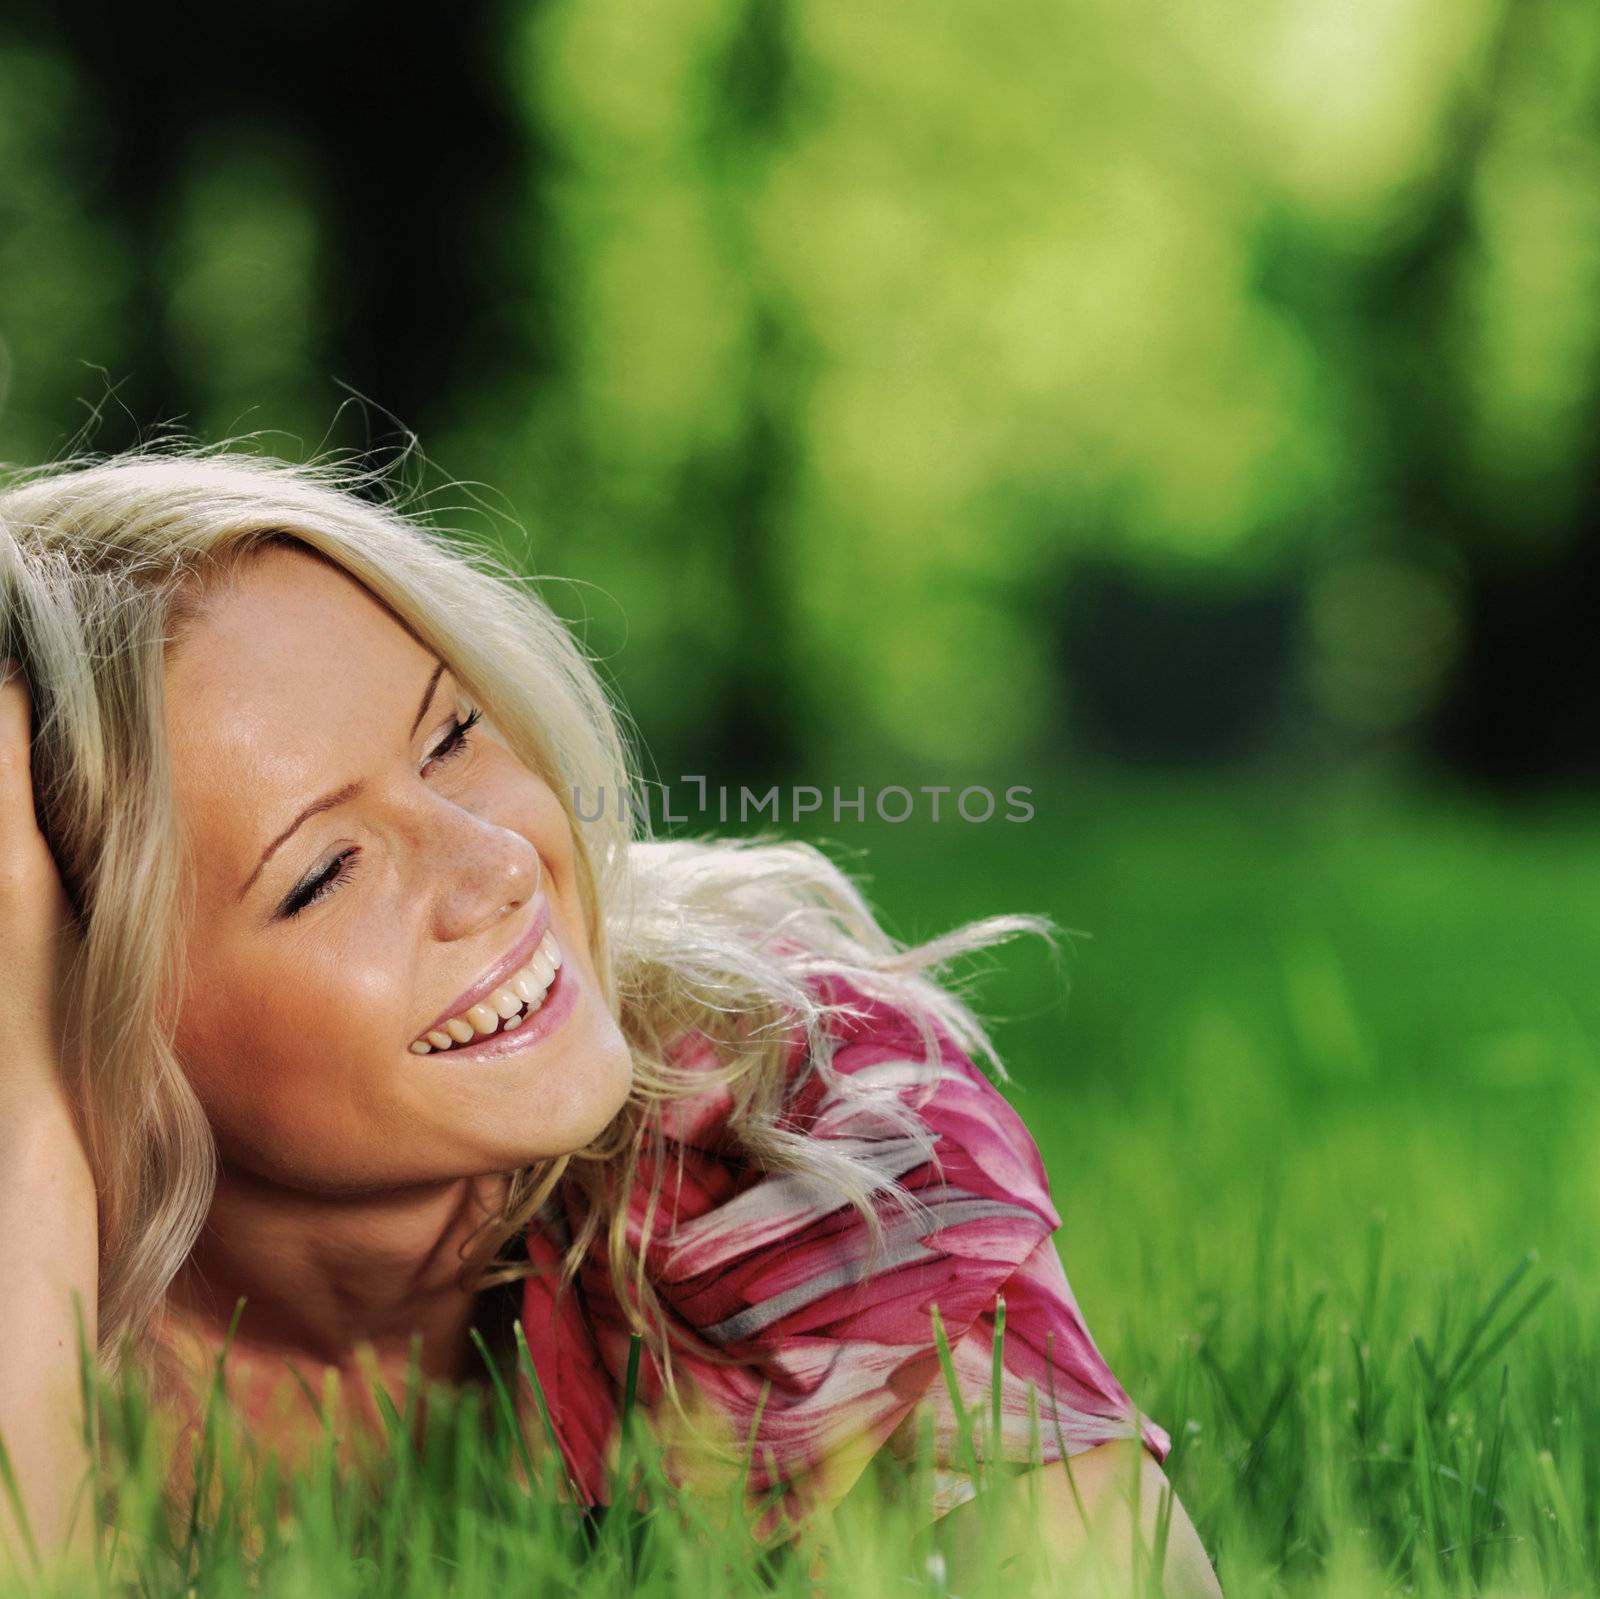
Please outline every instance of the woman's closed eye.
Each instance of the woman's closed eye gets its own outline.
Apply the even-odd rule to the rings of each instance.
[[[321,871],[295,888],[279,908],[280,919],[290,919],[312,904],[327,897],[352,874],[360,850],[351,847],[338,855]],[[447,761],[464,752],[471,743],[470,734],[482,717],[481,710],[475,709],[464,719],[457,718],[444,738],[429,755],[429,762]]]

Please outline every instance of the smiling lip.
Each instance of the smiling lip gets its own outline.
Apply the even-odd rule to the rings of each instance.
[[[552,921],[548,899],[541,899],[528,930],[515,947],[436,1019],[411,1037],[421,1038],[431,1031],[442,1030],[445,1021],[462,1015],[474,1005],[485,999],[530,962]]]
[[[407,1056],[408,1061],[413,1068],[420,1062],[463,1072],[476,1062],[485,1068],[501,1059],[529,1051],[567,1024],[580,1003],[583,982],[574,962],[566,958],[557,970],[540,1008],[532,1013],[516,1028],[478,1037],[468,1044],[454,1046],[447,1050],[436,1050],[426,1056]]]

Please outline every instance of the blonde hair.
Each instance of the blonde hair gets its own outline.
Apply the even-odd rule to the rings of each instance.
[[[878,1246],[883,1234],[875,1197],[916,1210],[914,1196],[847,1148],[781,1125],[786,1051],[802,1036],[811,1068],[831,1077],[829,1018],[850,1008],[824,1002],[809,984],[831,974],[912,1013],[934,1060],[937,1027],[1006,1077],[982,1024],[954,990],[929,975],[955,958],[1024,931],[1054,937],[1047,917],[994,916],[910,947],[884,933],[854,883],[817,847],[774,838],[656,841],[620,716],[583,648],[526,577],[463,535],[357,492],[375,485],[333,461],[300,466],[245,452],[165,446],[16,473],[0,495],[0,646],[20,661],[34,698],[36,803],[83,931],[66,1060],[101,1198],[99,1356],[111,1371],[148,1330],[210,1207],[217,1164],[211,1133],[172,1044],[193,912],[172,789],[164,707],[164,655],[197,615],[206,593],[267,544],[297,545],[349,573],[446,662],[518,757],[548,781],[568,812],[601,987],[633,1054],[634,1088],[611,1124],[587,1147],[522,1168],[464,1266],[480,1288],[528,1274],[527,1256],[502,1255],[558,1190],[581,1201],[558,1285],[564,1292],[599,1237],[619,1299],[674,1395],[671,1342],[718,1354],[669,1324],[643,1270],[663,1163],[662,1110],[673,1101],[721,1087],[732,1095],[729,1129],[759,1168],[806,1174],[861,1211]],[[629,1241],[627,1206],[646,1150],[657,1172],[642,1239]],[[873,1099],[888,1125],[934,1153],[928,1128],[897,1097]],[[715,1065],[684,1067],[671,1046],[698,1031],[715,1045]],[[573,795],[609,796],[591,819]]]

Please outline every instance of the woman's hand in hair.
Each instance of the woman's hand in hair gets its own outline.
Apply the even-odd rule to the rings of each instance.
[[[33,710],[29,686],[13,660],[0,663],[0,979],[5,1001],[4,1048],[0,1055],[0,1103],[8,1104],[15,1095],[39,1092],[59,1098],[68,982],[80,942],[76,918],[49,844],[39,826],[33,797],[32,766]]]
[[[67,1552],[82,1556],[93,1535],[94,1506],[81,1491],[89,1462],[78,1383],[78,1307],[89,1350],[97,1341],[98,1227],[95,1184],[62,1068],[67,986],[78,945],[77,922],[34,808],[31,772],[32,705],[26,680],[8,662],[0,691],[0,991],[5,1001],[5,1025],[0,1034],[0,1303],[5,1304],[5,1357],[0,1362],[0,1434],[21,1495],[25,1519],[19,1524],[7,1494],[0,1496],[0,1570]]]

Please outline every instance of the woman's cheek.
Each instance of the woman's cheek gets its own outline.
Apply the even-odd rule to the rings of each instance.
[[[305,1113],[307,1102],[334,1087],[329,1066],[355,1031],[348,1004],[341,1004],[305,972],[288,969],[262,982],[245,983],[239,977],[208,979],[204,1000],[191,1005],[178,1039],[178,1056],[203,1105],[219,1124],[259,1130]]]

